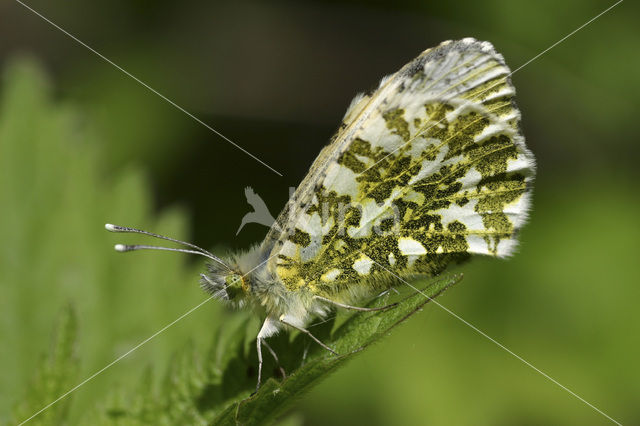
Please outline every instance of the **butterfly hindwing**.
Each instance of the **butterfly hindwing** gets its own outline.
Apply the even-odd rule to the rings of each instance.
[[[463,258],[473,253],[504,257],[513,251],[517,231],[525,222],[534,170],[534,158],[525,146],[519,127],[520,114],[513,101],[515,91],[509,79],[510,72],[503,59],[489,43],[466,39],[446,43],[426,51],[395,74],[384,79],[373,94],[356,98],[349,109],[338,133],[321,153],[265,240],[274,256],[270,268],[290,291],[304,287],[313,293],[336,299],[376,287],[370,284],[386,282],[390,272],[400,275],[439,273],[450,261]]]

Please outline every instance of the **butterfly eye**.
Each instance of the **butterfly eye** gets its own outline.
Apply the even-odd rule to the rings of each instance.
[[[226,287],[227,294],[230,300],[247,291],[247,286],[242,276],[235,274],[230,274],[225,277]]]

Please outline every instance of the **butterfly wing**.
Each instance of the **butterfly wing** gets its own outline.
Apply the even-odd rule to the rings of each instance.
[[[273,257],[269,267],[291,292],[304,287],[315,294],[343,300],[346,293],[353,295],[374,287],[371,283],[388,283],[389,273],[405,276],[413,274],[436,275],[451,261],[476,253],[501,257],[513,253],[518,231],[526,219],[534,170],[534,158],[526,147],[519,126],[520,114],[513,100],[515,91],[509,79],[510,71],[491,44],[464,38],[427,50],[396,73],[383,79],[374,94],[354,99],[337,134],[323,150],[269,233],[264,243]]]

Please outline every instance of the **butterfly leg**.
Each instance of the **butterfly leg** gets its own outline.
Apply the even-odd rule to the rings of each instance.
[[[379,311],[386,310],[397,306],[397,303],[375,308],[369,308],[353,306],[336,302],[326,298],[319,296],[315,296],[316,299],[326,302],[338,307],[346,309],[364,312]]]
[[[286,374],[285,371],[281,365],[278,357],[276,353],[267,342],[266,340],[263,340],[262,343],[269,351],[273,357],[276,362],[277,365],[284,380],[286,378]]]
[[[340,355],[332,349],[317,338],[308,330],[302,327],[297,326],[291,323],[286,321],[283,317],[280,317],[280,322],[291,327],[296,329],[301,332],[306,334],[317,343],[325,349],[337,356]]]
[[[257,349],[258,361],[258,376],[255,393],[256,391],[257,393],[261,385],[262,368],[263,364],[262,353],[262,346],[263,340],[259,335],[256,340]]]
[[[257,392],[261,386],[262,372],[263,361],[262,354],[262,345],[264,344],[271,352],[275,358],[275,353],[270,347],[264,340],[268,337],[274,334],[278,331],[280,324],[278,320],[271,317],[267,317],[264,322],[258,334],[256,341],[257,352],[258,358],[258,378],[255,392]]]

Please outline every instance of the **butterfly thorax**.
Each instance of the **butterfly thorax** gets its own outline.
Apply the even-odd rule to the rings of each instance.
[[[247,306],[251,306],[257,310],[277,318],[283,315],[297,317],[302,321],[306,320],[310,312],[315,312],[319,309],[314,306],[313,295],[302,289],[293,292],[287,289],[278,277],[270,271],[266,259],[265,250],[258,245],[248,251],[235,254],[225,260],[226,266],[212,261],[207,266],[207,273],[202,276],[201,287],[215,297],[226,302],[235,307],[241,308]]]

